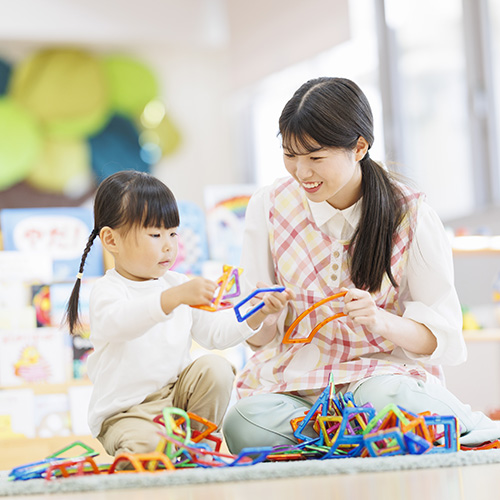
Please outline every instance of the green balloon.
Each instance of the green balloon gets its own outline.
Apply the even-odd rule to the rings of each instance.
[[[158,91],[158,84],[154,74],[145,64],[137,60],[124,55],[113,55],[104,59],[104,64],[109,83],[111,105],[114,111],[125,115],[131,118],[137,118],[142,112],[147,103],[157,97]]]
[[[6,189],[25,179],[32,168],[40,152],[42,140],[40,128],[36,119],[26,110],[15,102],[9,97],[0,97],[0,189]]]

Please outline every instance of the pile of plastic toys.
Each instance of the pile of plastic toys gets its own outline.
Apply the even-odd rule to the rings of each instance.
[[[221,452],[221,438],[214,434],[217,425],[196,415],[177,408],[167,407],[154,420],[161,425],[160,442],[155,452],[146,454],[122,454],[117,456],[112,464],[98,465],[93,458],[99,454],[79,441],[41,461],[16,467],[9,473],[9,479],[14,481],[41,478],[50,479],[77,475],[172,471],[197,467],[207,468],[247,466],[262,462],[360,457],[380,457],[409,454],[450,453],[473,448],[460,447],[457,419],[452,416],[431,415],[430,413],[414,414],[396,405],[389,405],[377,414],[371,404],[356,406],[350,393],[335,393],[333,378],[312,407],[304,416],[292,420],[291,425],[298,443],[290,446],[286,445],[267,447],[246,448],[237,455]],[[84,452],[78,456],[69,458],[63,456],[78,446],[84,447]],[[198,431],[190,429],[192,420],[204,425],[204,431]],[[496,441],[474,449],[499,448],[500,443]],[[307,425],[314,438],[304,434]]]

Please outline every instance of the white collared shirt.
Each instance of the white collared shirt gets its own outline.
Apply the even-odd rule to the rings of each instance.
[[[399,362],[413,360],[438,365],[456,365],[466,360],[466,348],[462,333],[462,320],[461,307],[454,285],[454,276],[451,246],[441,221],[429,205],[423,202],[418,212],[417,225],[412,244],[409,250],[408,262],[399,286],[399,298],[403,317],[411,319],[428,327],[437,339],[437,349],[429,356],[419,355],[397,348],[392,352],[393,359],[400,357]],[[276,284],[273,260],[269,245],[269,217],[271,185],[258,190],[251,199],[246,212],[246,220],[241,263],[243,293],[248,293],[256,287],[257,282]],[[330,237],[343,240],[349,240],[355,231],[361,215],[361,200],[345,210],[338,210],[326,202],[316,203],[308,200],[312,215],[317,226]],[[278,323],[278,328],[283,329],[284,316]]]

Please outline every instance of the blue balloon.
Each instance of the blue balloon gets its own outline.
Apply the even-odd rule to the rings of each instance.
[[[0,59],[0,95],[3,95],[7,93],[7,89],[11,73],[11,66],[4,61]]]
[[[91,157],[91,164],[98,183],[114,173],[124,170],[135,170],[145,172],[150,172],[150,164],[145,161],[141,156],[141,147],[139,143],[139,135],[135,126],[131,120],[121,115],[115,114],[111,118],[107,125],[97,134],[87,139],[90,145]]]

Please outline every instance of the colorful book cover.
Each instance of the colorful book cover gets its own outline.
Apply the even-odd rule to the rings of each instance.
[[[57,328],[35,328],[24,330],[6,330],[0,331],[0,386],[16,386],[28,383],[37,383],[41,382],[54,383],[64,383],[66,379],[67,356],[65,342],[67,334]]]
[[[93,227],[93,216],[91,210],[83,207],[56,207],[52,208],[33,208],[5,209],[0,212],[0,224],[2,229],[4,249],[10,251],[34,252],[41,257],[50,257],[53,262],[53,281],[74,281],[79,268],[81,257]],[[102,276],[103,272],[103,262],[102,247],[97,237],[86,260],[85,271],[86,277]]]
[[[246,209],[251,196],[255,191],[256,185],[214,185],[205,187],[204,194],[206,211],[207,231],[208,237],[210,258],[227,265],[238,266],[240,262],[243,239],[244,226]]]
[[[32,293],[32,302],[36,315],[36,326],[38,327],[51,326],[51,322],[50,315],[51,311],[50,292],[50,285],[34,285],[31,287]]]

